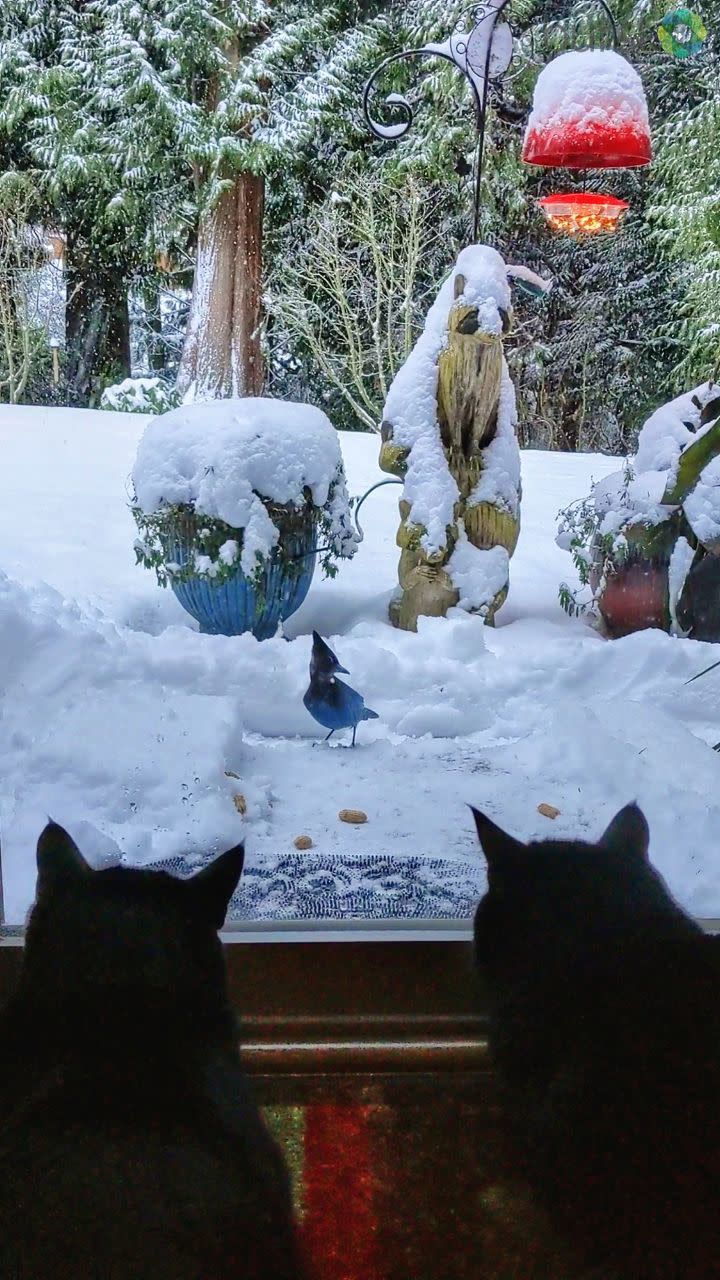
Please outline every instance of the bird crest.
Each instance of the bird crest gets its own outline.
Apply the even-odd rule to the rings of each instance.
[[[323,639],[317,631],[313,631],[313,646],[310,667],[310,681],[331,677],[338,672],[348,674],[347,669],[341,665],[336,655]]]

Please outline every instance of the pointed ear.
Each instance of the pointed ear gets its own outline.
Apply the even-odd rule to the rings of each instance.
[[[610,823],[599,842],[602,847],[621,855],[630,855],[646,860],[648,856],[650,834],[647,822],[643,813],[636,803],[631,803],[619,811]]]
[[[217,930],[222,928],[230,901],[240,880],[244,862],[244,844],[239,844],[215,859],[213,863],[191,879],[188,884],[195,909]]]
[[[505,832],[485,815],[471,806],[481,847],[486,858],[489,871],[499,871],[505,865],[512,862],[517,855],[526,851],[527,846]]]
[[[59,825],[50,820],[42,832],[37,845],[37,854],[38,886],[50,883],[69,883],[83,879],[93,873],[69,834]]]

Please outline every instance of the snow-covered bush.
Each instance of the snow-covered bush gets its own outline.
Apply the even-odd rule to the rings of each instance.
[[[174,387],[163,380],[155,377],[125,378],[121,383],[106,387],[102,393],[99,407],[103,410],[158,415],[163,414],[177,407],[180,403],[180,396]]]
[[[596,603],[600,606],[609,581],[634,561],[660,567],[666,576],[668,622],[676,622],[676,606],[696,554],[720,548],[720,388],[710,381],[656,409],[641,428],[636,455],[626,460],[625,467],[595,484],[589,495],[560,512],[557,544],[571,553],[582,586],[579,593],[562,584],[559,599],[569,613],[582,612]]]
[[[134,500],[132,508],[140,536],[135,545],[138,562],[154,569],[161,584],[200,576],[221,583],[241,570],[249,579],[258,580],[270,560],[284,560],[284,538],[313,527],[322,566],[330,577],[336,572],[336,559],[354,556],[358,540],[353,526],[338,435],[323,411],[309,405],[265,398],[248,398],[186,405],[150,421],[139,445],[132,477]],[[179,536],[194,543],[194,556],[183,565],[174,561],[168,550]],[[284,563],[289,572],[302,572],[302,564],[290,555]]]

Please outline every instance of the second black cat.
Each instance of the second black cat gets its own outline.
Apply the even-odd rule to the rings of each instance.
[[[487,862],[489,887],[475,918],[476,957],[487,982],[491,1009],[491,1044],[505,1096],[506,1112],[533,1187],[586,1264],[604,1268],[598,1273],[641,1280],[709,1280],[720,1275],[720,942],[708,936],[680,909],[648,859],[648,827],[640,809],[630,805],[619,813],[598,843],[553,841],[525,844],[508,835],[480,813],[474,815]]]

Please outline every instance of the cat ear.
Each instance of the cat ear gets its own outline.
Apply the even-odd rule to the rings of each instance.
[[[512,861],[517,855],[526,851],[526,846],[521,842],[505,832],[485,815],[471,806],[481,847],[486,858],[489,870],[498,870]]]
[[[620,810],[610,823],[599,842],[602,847],[622,855],[631,855],[646,860],[648,856],[650,835],[648,825],[644,815],[638,805],[633,802]]]
[[[36,854],[39,886],[52,882],[70,884],[73,880],[78,882],[93,873],[74,842],[64,828],[50,820],[44,829],[38,841]]]
[[[222,927],[230,901],[240,880],[244,862],[244,844],[239,844],[221,855],[211,864],[188,882],[188,888],[192,896],[194,907],[217,931]]]

